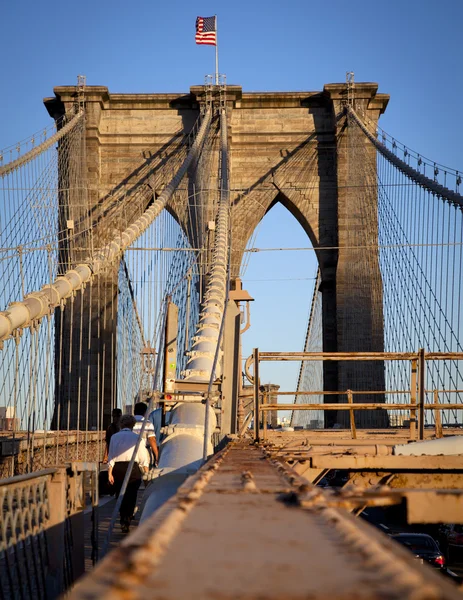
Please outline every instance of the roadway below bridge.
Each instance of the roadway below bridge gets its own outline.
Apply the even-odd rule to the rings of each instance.
[[[312,485],[266,447],[258,447],[249,440],[234,440],[180,487],[177,494],[146,520],[97,566],[92,573],[76,585],[70,597],[76,599],[106,598],[219,599],[329,599],[406,599],[421,600],[462,598],[457,588],[430,567],[418,563],[410,552],[367,523],[354,517],[322,490]]]

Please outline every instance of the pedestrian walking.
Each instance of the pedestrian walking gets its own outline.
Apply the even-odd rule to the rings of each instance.
[[[110,442],[108,458],[108,477],[109,483],[115,487],[116,497],[118,497],[130,462],[139,437],[133,430],[136,420],[133,415],[123,415],[120,420],[121,431],[112,435]],[[142,477],[141,470],[148,473],[149,463],[149,455],[143,440],[139,445],[135,460],[124,496],[120,508],[120,520],[122,531],[127,534],[130,527],[130,523],[134,515],[137,498],[137,493],[141,483]]]
[[[156,433],[153,424],[150,420],[147,420],[145,426],[143,434],[144,439],[147,449],[151,451],[153,459],[152,462],[156,466],[159,457],[158,448],[156,440]],[[134,407],[134,414],[136,421],[133,431],[140,434],[148,407],[147,403],[141,402],[137,402]]]
[[[112,435],[120,431],[120,421],[122,414],[121,408],[114,408],[112,411],[112,421],[106,430],[105,439],[105,451],[103,460],[103,464],[108,462],[108,455],[110,442]]]

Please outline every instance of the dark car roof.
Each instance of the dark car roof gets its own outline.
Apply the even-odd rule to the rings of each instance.
[[[396,539],[397,542],[407,546],[412,550],[421,554],[434,553],[439,551],[439,547],[436,541],[430,535],[421,533],[414,533],[411,532],[407,533],[392,534],[390,538]]]
[[[422,533],[408,532],[400,532],[402,533],[391,534],[391,537],[407,537],[411,536],[416,537],[427,537],[433,539],[429,534]]]
[[[413,531],[403,531],[400,533],[393,533],[392,535],[395,537],[399,535],[423,535],[427,537],[433,537],[428,534],[430,533],[416,533]]]

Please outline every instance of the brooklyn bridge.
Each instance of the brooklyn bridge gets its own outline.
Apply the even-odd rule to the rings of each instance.
[[[1,598],[55,598],[67,592],[71,598],[389,598],[421,600],[462,598],[458,586],[364,518],[376,511],[396,511],[405,527],[428,526],[443,532],[463,521],[463,364],[462,332],[463,203],[461,174],[415,152],[379,127],[390,98],[375,83],[357,82],[349,72],[344,83],[331,83],[314,92],[251,92],[212,77],[184,94],[116,94],[101,86],[88,86],[82,75],[75,86],[58,87],[44,101],[51,127],[0,153],[1,205],[0,400]],[[256,250],[252,236],[262,220],[277,203],[286,208],[302,227],[319,265],[311,297],[307,297],[308,321],[304,347],[256,347],[248,357],[243,351],[242,336],[252,325],[250,314],[260,308],[242,282],[243,265]],[[137,528],[122,536],[117,517],[143,436],[139,436],[118,500],[103,495],[105,435],[114,408],[130,414],[138,401],[146,402],[155,427],[160,461],[151,465],[138,499]],[[266,383],[261,371],[269,363],[296,362],[300,373],[292,389],[277,377]],[[279,327],[277,314],[269,329]]]

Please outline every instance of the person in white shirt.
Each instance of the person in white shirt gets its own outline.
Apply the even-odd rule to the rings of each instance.
[[[154,459],[154,464],[157,464],[159,456],[158,455],[158,447],[156,441],[156,433],[153,424],[150,420],[147,420],[143,435],[146,446],[152,452]],[[140,434],[148,407],[147,403],[141,402],[137,402],[134,407],[134,415],[137,422],[136,423],[133,429],[134,432]]]
[[[120,420],[121,431],[112,435],[109,448],[108,457],[108,479],[110,484],[115,486],[116,498],[118,498],[125,475],[138,439],[138,434],[132,431],[136,421],[134,416],[128,414],[122,416]],[[125,533],[129,532],[130,523],[133,517],[135,509],[137,497],[137,493],[140,486],[142,477],[140,469],[146,472],[148,471],[150,460],[148,452],[145,445],[142,440],[139,446],[127,487],[120,509],[120,519],[122,531]]]

